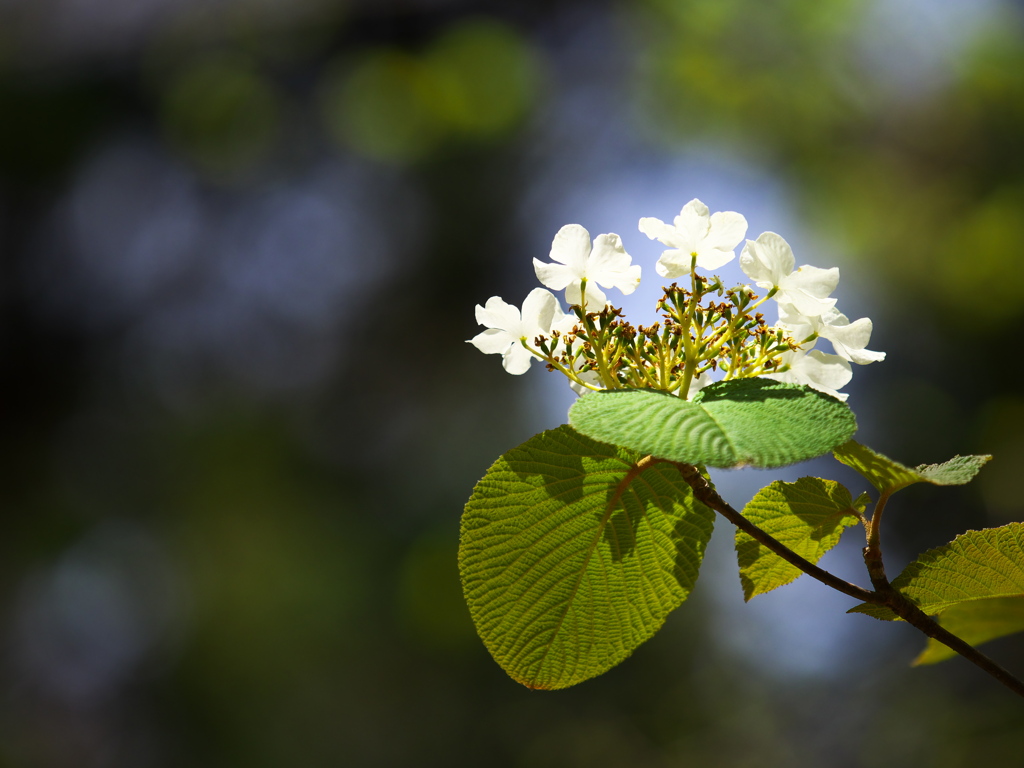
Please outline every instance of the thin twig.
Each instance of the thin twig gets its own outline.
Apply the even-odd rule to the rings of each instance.
[[[737,527],[773,552],[805,573],[830,587],[861,601],[884,605],[884,601],[878,594],[846,581],[815,565],[797,554],[770,535],[756,526],[728,504],[711,486],[701,472],[695,466],[683,463],[669,462],[676,466],[684,479],[693,490],[695,497],[705,505],[718,512]]]
[[[813,578],[836,590],[862,601],[890,608],[895,614],[926,635],[944,644],[1000,682],[1016,694],[1024,697],[1024,683],[990,658],[937,623],[908,598],[891,586],[885,574],[879,544],[878,518],[874,520],[869,539],[870,545],[864,549],[864,557],[875,591],[870,591],[841,579],[801,557],[770,535],[752,523],[725,501],[713,488],[697,467],[685,463],[667,462],[674,465],[693,491],[695,498],[718,513],[777,555]],[[876,508],[876,517],[881,512]]]
[[[941,642],[1000,682],[1018,695],[1024,697],[1024,683],[989,657],[968,643],[944,628],[909,599],[890,584],[884,574],[880,554],[875,555],[868,546],[863,553],[870,570],[873,566],[869,559],[875,560],[877,564],[872,574],[872,580],[877,594],[883,598],[885,604],[898,616],[929,637]]]

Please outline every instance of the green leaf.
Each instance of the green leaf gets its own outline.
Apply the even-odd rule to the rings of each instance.
[[[892,586],[930,615],[942,614],[955,606],[1006,598],[1024,598],[1024,523],[1010,523],[1003,527],[965,532],[946,545],[927,551],[911,564],[892,582]],[[885,620],[897,620],[896,614],[886,607],[864,603],[849,610]],[[964,626],[963,621],[970,623],[970,611],[953,615]],[[985,617],[983,612],[974,617],[980,621]]]
[[[849,491],[838,482],[805,476],[794,483],[777,481],[760,490],[743,510],[743,516],[813,564],[837,544],[843,531],[859,522],[858,513],[862,513],[867,502],[863,495],[853,502]],[[749,601],[753,596],[765,593],[791,582],[802,574],[801,570],[787,562],[741,531],[737,531],[735,542],[745,600]]]
[[[1006,597],[961,603],[948,609],[938,616],[937,623],[975,647],[984,642],[1024,630],[1024,597]],[[926,648],[914,661],[914,665],[932,664],[956,656],[956,652],[934,639],[929,639]]]
[[[760,377],[720,382],[704,388],[692,402],[654,390],[617,390],[587,393],[576,401],[569,412],[570,423],[580,432],[595,439],[673,461],[727,468],[744,466],[779,467],[819,456],[846,440],[856,431],[856,420],[849,407],[834,398],[807,387],[781,383]]]
[[[501,457],[478,483],[463,515],[459,557],[464,593],[478,632],[489,651],[511,677],[531,688],[561,689],[600,674],[622,661],[661,626],[668,614],[684,601],[693,588],[713,524],[713,512],[695,500],[676,468],[622,448],[593,441],[566,426],[539,434]]]
[[[920,465],[911,469],[850,439],[833,451],[835,458],[863,475],[882,493],[892,493],[909,485],[922,482],[945,486],[967,484],[992,457],[988,455],[957,456],[942,464]]]
[[[870,495],[866,492],[862,492],[853,503],[853,507],[862,513],[872,501]]]

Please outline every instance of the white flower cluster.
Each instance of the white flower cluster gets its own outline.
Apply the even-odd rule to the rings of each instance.
[[[778,305],[779,319],[775,326],[796,342],[798,348],[783,353],[781,371],[764,375],[784,382],[804,384],[844,400],[848,397],[838,391],[852,379],[851,363],[863,365],[884,359],[885,354],[866,349],[872,330],[871,320],[865,317],[852,322],[835,308],[836,299],[829,297],[838,284],[839,270],[796,265],[791,246],[777,233],[764,232],[755,240],[747,240],[739,258],[743,272]],[[625,250],[617,234],[601,234],[592,242],[588,231],[577,223],[562,227],[553,240],[549,263],[533,260],[539,282],[552,290],[565,290],[567,303],[598,312],[610,303],[602,289],[618,288],[623,294],[631,294],[640,283],[641,269]],[[575,313],[566,314],[553,294],[539,287],[530,292],[520,310],[495,296],[476,308],[476,320],[487,329],[469,341],[482,352],[502,355],[504,368],[512,374],[524,374],[534,357],[545,359],[535,346],[535,340],[542,335],[549,341],[549,354],[554,355],[561,336],[569,333],[579,320]],[[713,271],[735,258],[735,249],[745,237],[748,222],[737,212],[713,213],[697,198],[685,205],[671,225],[655,218],[641,218],[638,230],[669,247],[662,253],[655,267],[659,276],[671,279],[691,274],[695,267]],[[819,337],[831,341],[835,355],[814,348]],[[706,374],[693,382],[690,393],[712,381]],[[588,371],[581,375],[584,381],[599,388],[599,378]]]
[[[796,268],[792,249],[782,237],[772,232],[765,232],[754,241],[748,240],[740,257],[741,268],[759,287],[768,290],[779,306],[779,320],[775,326],[783,329],[800,344],[800,349],[783,354],[783,363],[789,366],[789,370],[767,376],[781,381],[807,385],[843,400],[848,396],[837,392],[852,379],[851,362],[863,365],[884,359],[885,353],[866,350],[872,330],[872,320],[863,318],[851,323],[847,317],[835,308],[836,300],[829,297],[839,282],[838,268],[822,269],[806,265]],[[830,340],[836,354],[829,354],[813,348],[818,337]]]

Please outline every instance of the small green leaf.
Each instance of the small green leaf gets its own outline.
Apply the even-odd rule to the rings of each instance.
[[[538,435],[502,456],[478,483],[463,514],[459,558],[464,593],[479,634],[496,661],[514,679],[532,688],[561,689],[600,674],[622,661],[661,626],[668,614],[682,603],[693,588],[713,524],[713,512],[695,500],[676,468],[620,447],[599,443],[565,426]]]
[[[988,455],[957,456],[942,464],[924,465],[911,469],[850,439],[833,451],[835,458],[862,474],[881,492],[890,494],[912,484],[924,482],[945,486],[967,484],[992,457]]]
[[[760,490],[743,510],[743,516],[813,564],[838,543],[844,529],[859,522],[858,513],[862,513],[865,507],[864,495],[853,502],[849,491],[838,482],[805,476],[794,483],[777,481]],[[802,574],[801,570],[787,562],[741,531],[737,531],[735,542],[745,600],[792,582]]]
[[[760,377],[715,383],[702,390],[692,402],[654,390],[617,390],[587,393],[575,402],[569,412],[570,422],[579,432],[595,439],[673,461],[727,468],[744,466],[779,467],[820,456],[846,440],[856,431],[856,420],[849,407],[834,398],[807,387],[781,383]]]
[[[867,492],[862,492],[853,503],[853,507],[861,513],[865,510],[868,505],[873,501]]]
[[[962,603],[953,606],[939,615],[937,620],[940,625],[970,644],[976,646],[984,642],[1024,630],[1024,597],[1005,597]],[[956,652],[934,639],[929,639],[926,648],[914,661],[914,665],[932,664],[956,656]]]
[[[1024,598],[1024,523],[1011,523],[998,528],[964,532],[946,545],[927,551],[909,565],[891,584],[928,615],[942,614],[953,607],[968,604],[980,604],[994,599]],[[864,603],[853,608],[849,612],[863,613],[884,620],[898,620],[890,608]],[[972,617],[970,610],[953,615],[962,628],[969,627]],[[972,616],[977,621],[987,620],[982,610]]]

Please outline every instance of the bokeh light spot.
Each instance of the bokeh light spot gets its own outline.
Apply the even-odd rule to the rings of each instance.
[[[1019,486],[1021,468],[1024,464],[1024,397],[1003,397],[988,403],[981,414],[978,445],[980,452],[992,454],[994,459],[979,476],[981,491],[993,523],[1002,524],[1011,520],[1019,520],[1024,509],[1024,501],[1021,497]]]
[[[535,97],[540,69],[538,60],[529,45],[512,29],[489,20],[476,20],[457,25],[436,41],[426,56],[440,89],[439,97],[429,101],[440,118],[458,132],[483,138],[501,135],[515,127],[528,111]]]
[[[246,169],[263,158],[277,137],[282,108],[281,99],[273,85],[258,73],[251,63],[243,57],[219,55],[198,60],[187,65],[174,76],[165,93],[162,106],[164,127],[172,142],[202,170],[215,175],[230,175]]]
[[[342,144],[360,154],[379,160],[403,163],[418,160],[433,148],[441,129],[429,103],[438,91],[430,70],[414,57],[396,50],[376,50],[363,54],[350,69],[340,64],[330,70],[325,78],[322,93],[322,109],[330,132]]]
[[[993,323],[1019,315],[1024,307],[1024,298],[1020,290],[1022,273],[1015,250],[1024,239],[1024,220],[1020,214],[1024,209],[1024,188],[1016,187],[1000,190],[966,214],[953,220],[942,250],[939,274],[943,294],[951,307],[960,304],[968,286],[981,288],[981,292],[971,304],[970,315],[973,322]]]

